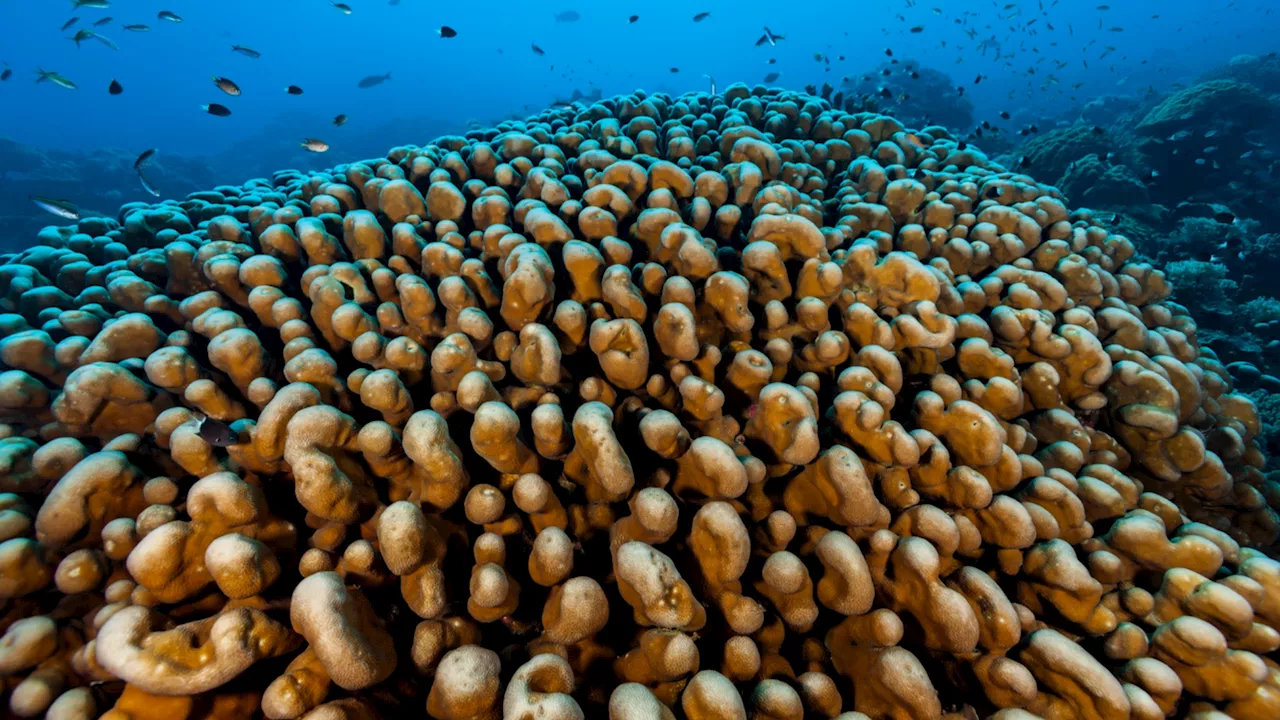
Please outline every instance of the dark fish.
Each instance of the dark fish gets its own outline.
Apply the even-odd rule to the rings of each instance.
[[[995,199],[1001,196],[1001,188],[993,186],[984,191],[984,197],[987,199]]]
[[[237,96],[241,95],[241,90],[235,82],[227,78],[215,76],[212,78],[216,87],[217,87],[225,93],[231,96]]]
[[[74,221],[78,221],[81,216],[79,209],[69,201],[39,196],[30,196],[29,199],[39,208],[44,211],[62,218]]]
[[[912,71],[909,73],[909,77],[914,80],[918,80],[920,78],[920,74],[916,71]]]
[[[437,31],[438,35],[442,38],[454,38],[458,34],[456,30],[446,25],[442,25]]]
[[[333,119],[332,124],[339,127],[345,124],[348,118],[346,114],[339,114]]]
[[[0,73],[0,81],[5,81],[9,80],[12,75],[12,69],[6,65],[4,69]]]
[[[79,21],[80,17],[72,17],[61,26],[60,31],[64,32],[72,27]]]
[[[766,43],[767,43],[772,47],[776,46],[778,40],[785,40],[785,37],[780,35],[775,35],[766,25],[764,28],[764,34],[756,41],[755,45],[758,47]]]
[[[893,57],[893,52],[891,48],[886,48],[884,52],[886,56],[891,57]]]
[[[197,433],[200,438],[211,445],[219,447],[228,447],[239,443],[239,434],[229,424],[205,416],[197,422]]]
[[[1105,133],[1105,128],[1096,125],[1091,128],[1091,133],[1096,135],[1100,135]]]
[[[202,110],[212,115],[220,117],[226,117],[231,115],[231,110],[222,105],[215,103],[211,103],[202,106]]]
[[[1232,213],[1228,211],[1219,211],[1214,214],[1214,220],[1222,224],[1233,224],[1237,217]]]
[[[968,144],[962,140],[958,142],[957,147],[958,150],[963,151],[967,150]]]
[[[81,7],[86,7],[94,9],[105,9],[110,7],[110,0],[73,0],[73,9],[77,9]]]
[[[780,73],[776,72],[769,72],[763,79],[763,83],[772,83],[776,81],[780,77]]]
[[[231,46],[233,51],[241,54],[253,59],[257,59],[261,57],[261,53],[251,48],[243,46],[235,45]]]
[[[628,20],[628,22],[632,24],[636,22],[640,19],[640,15],[631,15]]]
[[[162,10],[157,15],[158,19],[178,23],[182,23],[183,19],[175,13],[166,10]]]
[[[303,95],[303,89],[298,86],[294,85],[290,85],[286,87],[286,93],[292,95]]]
[[[679,68],[677,67],[671,67],[670,69],[669,67],[669,72],[674,74],[679,72]]]
[[[132,32],[148,32],[150,29],[150,27],[144,24],[131,24],[123,26],[124,30]]]
[[[566,10],[554,15],[556,22],[569,23],[578,21],[581,17],[579,13],[573,10]]]
[[[389,72],[384,75],[372,75],[364,78],[358,82],[358,88],[366,89],[371,88],[391,79],[391,73]]]
[[[885,87],[880,87],[878,91],[879,96],[885,98],[889,98],[893,96],[892,92],[889,88]]]
[[[1000,118],[1005,119],[1003,120],[1008,120],[1012,117],[1011,116],[1007,111],[1003,111],[999,113]]]
[[[145,151],[138,156],[133,166],[135,170],[138,170],[145,166],[154,157],[157,152],[157,148],[152,148]]]
[[[352,9],[350,6],[343,3],[339,3],[331,2],[331,5],[345,15],[349,15],[352,13]]]
[[[693,16],[693,22],[700,22],[710,17],[711,13],[709,12],[701,12]]]
[[[1016,168],[1021,169],[1026,167],[1029,165],[1029,161],[1028,156],[1024,155],[1019,157]]]
[[[538,56],[544,56],[546,52],[535,43],[531,44],[531,49],[534,54]]]
[[[910,29],[911,34],[920,34],[925,30],[924,26],[915,26]]]
[[[980,73],[975,79],[974,82],[975,85],[980,83],[983,77]]]
[[[110,95],[120,95],[123,91],[123,87],[118,81],[113,79],[109,85],[108,91]]]

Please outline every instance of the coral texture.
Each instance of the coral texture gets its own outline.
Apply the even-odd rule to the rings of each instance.
[[[1058,189],[1003,167],[935,127],[914,133],[885,115],[845,112],[812,95],[734,84],[721,95],[633,95],[550,109],[530,118],[310,174],[294,171],[40,232],[39,244],[0,263],[0,599],[0,669],[14,716],[141,718],[585,718],[1117,718],[1280,717],[1280,564],[1263,553],[1277,543],[1280,488],[1263,477],[1258,408],[1200,341],[1166,277],[1089,211],[1071,211]]]

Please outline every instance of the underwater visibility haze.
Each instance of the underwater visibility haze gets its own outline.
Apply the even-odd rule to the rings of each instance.
[[[349,718],[689,720],[923,718],[1273,719],[1280,716],[1280,100],[1280,9],[1263,0],[898,0],[819,2],[438,2],[415,0],[0,0],[0,604],[0,699],[15,718]]]

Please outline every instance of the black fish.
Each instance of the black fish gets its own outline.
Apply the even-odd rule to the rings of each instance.
[[[380,75],[375,75],[367,76],[358,82],[358,88],[365,89],[371,88],[391,79],[391,74],[389,71],[387,74],[379,76]]]
[[[958,150],[963,151],[967,150],[968,144],[963,141],[959,141],[957,146]]]
[[[1219,211],[1214,214],[1214,220],[1223,224],[1233,224],[1237,217],[1232,213],[1228,211]]]
[[[441,38],[453,38],[457,36],[457,31],[446,25],[440,27],[437,32]]]
[[[776,72],[771,72],[766,75],[763,79],[763,83],[773,83],[780,77],[780,73]]]
[[[292,95],[303,95],[303,90],[299,86],[293,85],[289,85],[286,89],[286,93]]]
[[[993,186],[984,191],[984,197],[987,199],[995,199],[1001,196],[1001,188]]]
[[[631,15],[628,20],[628,22],[632,24],[638,21],[640,17],[639,15]]]
[[[531,46],[532,52],[536,55],[541,56],[545,56],[545,51],[541,48],[534,42]]]
[[[1010,113],[1006,111],[1001,111],[999,114],[1000,118],[1005,120],[1009,120],[1011,117]]]
[[[886,48],[884,52],[886,56],[891,57],[893,56],[893,52],[891,48]]]
[[[674,73],[678,73],[680,68],[676,67],[671,67],[670,69],[669,67],[669,72]]]
[[[205,416],[197,422],[197,435],[206,442],[217,447],[228,447],[239,443],[239,434],[229,424]]]
[[[348,118],[346,114],[338,114],[331,123],[336,126],[341,126],[346,123]]]
[[[123,92],[123,88],[121,84],[117,81],[113,79],[110,84],[108,89],[109,95],[118,95]]]
[[[231,115],[231,110],[222,105],[215,103],[212,103],[202,106],[202,109],[209,114],[220,117],[227,117]]]
[[[980,73],[975,79],[974,82],[975,85],[980,83],[983,77]]]
[[[1100,135],[1105,133],[1105,128],[1096,125],[1091,128],[1091,133],[1096,135]]]
[[[693,16],[693,22],[700,22],[710,17],[711,13],[709,12],[701,12]]]
[[[138,156],[133,166],[135,170],[140,169],[148,163],[154,156],[157,152],[157,148],[152,148],[145,151]]]
[[[915,26],[910,29],[911,34],[920,34],[925,30],[924,26]]]

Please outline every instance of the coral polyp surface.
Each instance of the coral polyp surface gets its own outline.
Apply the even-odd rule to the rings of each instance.
[[[1136,260],[1133,244],[1032,177],[1008,170],[938,128],[913,132],[886,115],[846,112],[811,94],[734,84],[719,95],[634,94],[566,107],[312,174],[292,171],[40,232],[39,244],[0,263],[0,664],[9,710],[18,717],[523,718],[1120,718],[1280,716],[1280,565],[1266,554],[1278,541],[1280,490],[1263,477],[1258,409],[1207,351],[1161,269]]]

